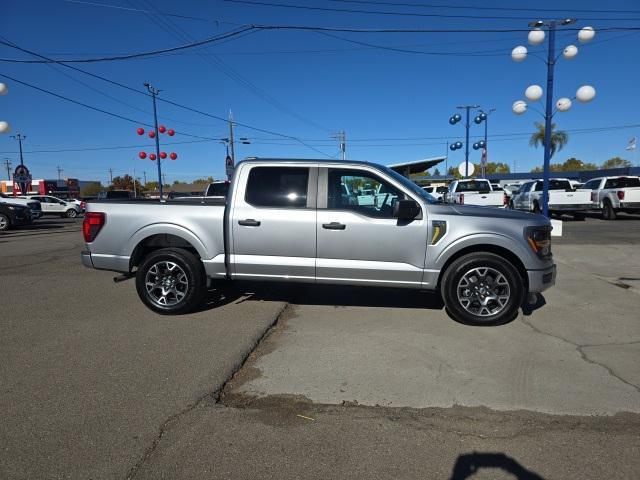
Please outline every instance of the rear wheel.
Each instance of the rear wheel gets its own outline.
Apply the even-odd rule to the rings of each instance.
[[[4,231],[9,230],[11,226],[11,222],[9,217],[3,214],[0,214],[0,231]]]
[[[73,218],[77,217],[77,211],[73,208],[66,211],[66,217],[69,218]]]
[[[606,220],[615,220],[617,216],[616,212],[611,203],[607,198],[603,203],[602,211],[603,217]]]
[[[470,253],[454,261],[445,271],[441,284],[441,293],[448,311],[454,319],[463,323],[478,325],[496,325],[506,323],[514,319],[522,302],[525,288],[524,283],[517,270],[510,262],[496,254],[488,253]]]
[[[206,293],[206,277],[203,265],[199,259],[189,251],[177,248],[164,248],[156,251],[147,256],[139,267],[136,276],[136,287],[139,297],[148,308],[160,314],[182,314],[191,311],[199,306],[202,302]]]
[[[533,213],[539,214],[541,213],[541,209],[539,204],[536,200],[533,205]]]

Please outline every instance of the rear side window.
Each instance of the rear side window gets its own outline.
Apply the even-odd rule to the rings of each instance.
[[[229,183],[225,182],[220,183],[213,183],[208,186],[206,196],[221,196],[226,197],[229,187]]]
[[[634,177],[621,177],[619,178],[607,179],[604,189],[615,188],[623,188],[636,187],[640,187],[640,178]]]
[[[459,182],[456,191],[459,192],[481,191],[485,191],[487,192],[491,190],[489,183],[485,181],[471,181],[467,182]]]
[[[246,189],[245,200],[252,205],[262,207],[274,207],[305,208],[307,203],[307,194],[309,175],[309,169],[305,167],[254,167],[250,171]]]

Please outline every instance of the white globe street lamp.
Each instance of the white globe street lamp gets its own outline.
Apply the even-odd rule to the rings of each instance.
[[[520,115],[524,114],[527,110],[527,106],[526,102],[522,100],[517,100],[519,101],[514,102],[512,106],[512,110],[516,115]]]
[[[520,62],[524,61],[527,57],[527,48],[523,46],[516,46],[512,51],[511,56],[514,62]]]
[[[528,43],[535,46],[540,45],[544,42],[545,38],[545,32],[542,30],[538,28],[535,29],[529,32],[528,37]]]
[[[574,45],[568,45],[563,51],[563,57],[567,60],[571,60],[575,58],[577,56],[578,52],[578,48]]]
[[[585,43],[591,41],[594,37],[595,36],[595,32],[594,28],[590,26],[585,26],[587,27],[584,27],[579,31],[578,36],[579,41]]]
[[[571,99],[564,97],[561,98],[556,101],[556,107],[557,111],[561,112],[565,112],[569,110],[571,108],[572,104],[572,103]]]
[[[7,94],[8,92],[8,88],[5,83],[0,83],[0,96],[3,96]]]
[[[8,122],[4,121],[0,121],[0,134],[8,133],[10,130],[10,125]]]
[[[583,103],[587,103],[593,100],[596,94],[595,88],[589,85],[586,85],[579,88],[576,93],[576,97],[579,102]]]
[[[533,85],[529,86],[525,91],[525,97],[529,100],[533,102],[540,100],[543,94],[543,89],[538,85]]]

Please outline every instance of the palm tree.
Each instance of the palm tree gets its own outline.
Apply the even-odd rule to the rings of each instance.
[[[564,131],[560,130],[556,130],[556,124],[552,124],[552,128],[550,145],[551,157],[558,151],[562,150],[569,140],[568,134]],[[530,138],[529,144],[537,148],[540,145],[544,146],[545,129],[545,125],[539,122],[534,122],[537,130]]]

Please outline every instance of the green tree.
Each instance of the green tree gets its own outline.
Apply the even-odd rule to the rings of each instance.
[[[631,167],[632,163],[628,160],[620,158],[621,157],[616,156],[605,161],[602,165],[602,169],[622,168]]]
[[[81,190],[81,196],[84,197],[97,196],[99,192],[100,194],[104,189],[100,183],[101,182],[92,182],[88,184]]]
[[[486,173],[488,174],[501,173],[510,173],[510,169],[509,165],[505,163],[495,162],[488,162],[486,166]]]
[[[110,188],[113,190],[129,190],[133,191],[134,184],[133,183],[133,178],[130,174],[126,174],[122,176],[117,176],[113,178],[112,184]]]
[[[441,174],[438,168],[436,167],[434,170],[433,175],[436,176],[440,176]]]
[[[555,172],[585,171],[590,170],[596,170],[597,166],[593,163],[585,163],[575,157],[571,157],[561,164],[557,163],[550,164],[550,171]],[[533,173],[539,173],[543,172],[543,167],[536,167],[530,171]]]
[[[568,134],[564,131],[560,130],[556,130],[556,124],[552,124],[550,145],[551,149],[551,158],[558,151],[562,150],[565,147],[569,140]],[[537,130],[530,138],[529,144],[537,148],[540,145],[544,147],[545,125],[539,122],[534,122]]]
[[[206,178],[202,178],[196,179],[191,183],[198,185],[198,184],[203,185],[207,185],[214,182],[215,181],[213,177],[211,176],[210,176]]]

